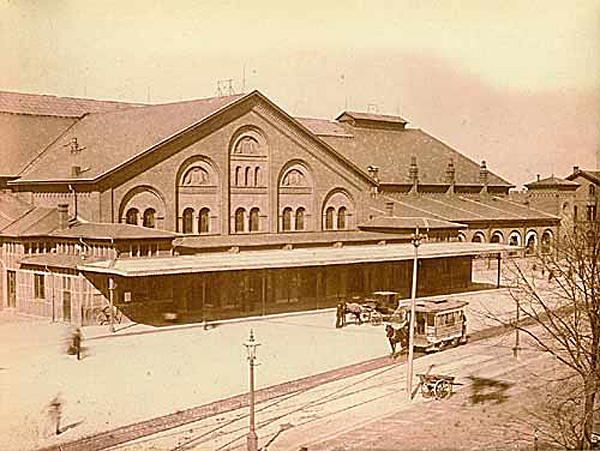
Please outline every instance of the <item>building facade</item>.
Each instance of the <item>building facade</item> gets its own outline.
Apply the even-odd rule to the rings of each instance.
[[[350,262],[328,265],[328,258],[340,249],[406,244],[418,225],[431,241],[445,242],[456,241],[537,246],[539,237],[554,233],[560,218],[508,200],[511,184],[423,131],[406,127],[408,122],[397,116],[344,112],[334,120],[294,118],[257,91],[248,94],[155,105],[143,105],[0,92],[0,129],[7,144],[3,149],[11,163],[0,177],[0,237],[2,249],[2,306],[79,323],[90,322],[96,308],[112,301],[144,321],[155,304],[156,311],[210,312],[213,318],[330,306],[344,297],[363,294],[373,289],[406,290],[406,254],[398,247],[383,260],[371,260],[358,267]],[[319,263],[261,268],[242,266],[224,276],[228,257],[255,251],[282,253],[305,248],[328,249]],[[465,262],[477,253],[471,250],[470,257],[460,254],[429,257],[422,293],[436,293],[443,288],[434,282],[448,265],[447,258],[457,258],[457,277],[445,287],[462,290],[470,280],[470,265]],[[215,258],[224,267],[211,269],[201,265],[193,276],[179,264],[191,258]],[[377,282],[375,265],[389,265],[394,276]],[[135,269],[135,264],[153,267],[152,278]]]

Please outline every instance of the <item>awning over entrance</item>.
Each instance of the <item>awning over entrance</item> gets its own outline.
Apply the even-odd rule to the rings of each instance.
[[[225,252],[185,256],[136,258],[102,261],[79,265],[78,269],[85,272],[100,273],[126,277],[158,276],[163,275],[188,274],[208,272],[322,266],[383,262],[409,260],[414,257],[414,248],[412,244],[389,244],[387,245],[355,246],[344,248],[326,248],[250,251],[237,253]],[[500,244],[467,243],[457,242],[439,242],[437,243],[424,243],[419,248],[419,259],[425,259],[492,254],[518,250],[521,248]]]

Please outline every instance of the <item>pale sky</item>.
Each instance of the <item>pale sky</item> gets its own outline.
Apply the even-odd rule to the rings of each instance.
[[[215,96],[218,80],[233,78],[235,91],[258,89],[293,116],[333,118],[345,109],[398,114],[477,161],[486,160],[490,169],[518,185],[534,180],[536,174],[566,176],[574,165],[593,170],[596,166],[596,150],[600,148],[600,0],[488,0],[313,1],[293,2],[278,1],[174,0],[167,2],[112,0],[0,0],[1,90],[118,100],[161,102]]]

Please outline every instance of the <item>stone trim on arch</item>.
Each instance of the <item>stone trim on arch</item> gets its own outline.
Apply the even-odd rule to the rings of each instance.
[[[277,227],[280,232],[288,232],[314,230],[313,218],[314,212],[313,174],[310,165],[303,160],[299,159],[292,159],[285,163],[279,171],[277,179],[277,206],[278,222]]]
[[[322,230],[345,230],[355,228],[355,208],[354,199],[348,191],[342,188],[334,188],[326,195],[322,205],[321,214],[322,219],[321,224]]]
[[[486,237],[484,232],[482,231],[478,231],[473,234],[471,241],[472,242],[486,243]]]
[[[528,230],[526,234],[525,240],[526,254],[530,254],[535,252],[537,250],[539,241],[538,238],[538,232],[535,230]]]
[[[512,246],[522,246],[522,236],[520,231],[516,230],[512,230],[509,235],[508,240],[508,244]]]
[[[252,125],[245,125],[236,130],[233,134],[229,144],[229,154],[233,158],[237,157],[246,158],[267,157],[269,153],[269,148],[267,138],[261,129]]]
[[[502,244],[505,242],[504,239],[504,234],[499,230],[495,230],[492,234],[490,238],[490,243],[497,243]]]
[[[212,233],[217,233],[220,229],[219,219],[221,215],[220,200],[219,195],[221,184],[221,172],[213,160],[204,155],[195,155],[185,160],[179,167],[175,181],[176,199],[176,231],[189,234]],[[208,215],[204,214],[200,213],[208,211]]]
[[[147,185],[139,185],[129,190],[122,198],[119,208],[119,223],[129,223],[133,224],[133,212],[137,211],[135,224],[139,225],[143,225],[144,218],[149,216],[149,211],[153,210],[153,221],[151,226],[157,228],[164,228],[164,222],[166,210],[166,204],[165,199],[162,193],[154,187]]]

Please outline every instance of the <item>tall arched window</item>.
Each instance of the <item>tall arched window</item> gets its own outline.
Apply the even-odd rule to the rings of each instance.
[[[251,169],[250,167],[246,167],[245,172],[245,186],[250,186],[251,182],[251,174],[250,176]]]
[[[202,208],[200,211],[199,215],[198,224],[198,232],[202,234],[203,233],[208,233],[209,231],[209,224],[210,210],[207,208]]]
[[[144,211],[143,220],[143,226],[149,228],[154,228],[155,226],[155,215],[156,211],[152,208],[149,208]]]
[[[256,167],[254,173],[254,186],[260,186],[260,167]]]
[[[595,194],[595,186],[590,184],[589,187],[589,194],[590,196],[594,196]]]
[[[235,213],[235,232],[237,233],[244,232],[244,228],[245,210],[242,208],[238,208]]]
[[[303,207],[299,207],[296,211],[295,220],[295,230],[304,230],[304,224],[305,210]]]
[[[235,177],[234,184],[235,186],[239,186],[241,182],[241,167],[237,166],[235,170]]]
[[[250,232],[257,231],[259,230],[259,209],[255,207],[250,210],[249,227]]]
[[[327,230],[331,230],[333,229],[334,219],[334,208],[332,207],[328,207],[326,211],[325,218],[325,229]]]
[[[138,219],[139,213],[137,209],[136,208],[132,208],[127,211],[126,216],[126,223],[129,224],[137,225],[138,223]]]
[[[343,206],[338,209],[337,224],[337,229],[341,230],[346,228],[346,207]]]
[[[291,229],[291,222],[292,210],[290,207],[286,207],[283,211],[282,220],[282,230],[285,231],[290,231]]]
[[[188,233],[193,233],[193,216],[194,210],[191,208],[186,208],[183,213],[183,215],[182,232],[185,233],[190,234]]]

